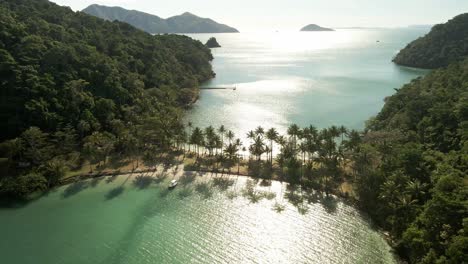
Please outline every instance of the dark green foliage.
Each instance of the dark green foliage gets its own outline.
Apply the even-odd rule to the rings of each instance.
[[[48,131],[68,123],[76,125],[82,121],[82,125],[94,130],[99,126],[105,127],[108,121],[119,116],[119,109],[124,105],[186,102],[186,91],[182,99],[178,99],[181,95],[180,88],[195,88],[199,83],[212,77],[211,66],[209,62],[212,58],[211,52],[199,42],[183,36],[168,35],[162,36],[152,36],[123,23],[107,22],[82,13],[75,13],[67,8],[61,7],[44,0],[22,0],[18,1],[0,1],[1,38],[0,45],[2,92],[0,110],[2,117],[1,138],[10,138],[32,125]],[[152,88],[159,90],[158,97],[148,97],[144,90]],[[91,131],[82,131],[89,135]]]
[[[445,153],[451,150],[460,150],[462,147],[462,141],[468,138],[468,132],[467,128],[468,120],[468,60],[452,64],[448,68],[435,71],[422,78],[417,79],[399,89],[397,93],[387,98],[384,107],[374,120],[370,122],[368,128],[372,130],[382,130],[397,129],[407,133],[413,133],[413,136],[420,142],[431,148]]]
[[[451,63],[461,60],[468,55],[468,14],[463,14],[456,17],[444,24],[440,24],[433,27],[431,31],[427,35],[412,42],[399,52],[393,61],[400,65],[421,68],[433,69],[447,66]]]
[[[127,24],[119,22],[110,22],[42,0],[26,0],[10,1],[0,0],[0,118],[0,140],[4,140],[0,157],[8,159],[10,181],[21,180],[40,190],[36,176],[20,176],[31,170],[44,175],[48,185],[56,184],[67,168],[76,165],[78,153],[84,151],[82,156],[97,162],[106,162],[106,157],[112,149],[125,156],[135,152],[128,142],[139,147],[134,141],[150,134],[154,140],[150,143],[160,147],[169,146],[172,137],[180,132],[181,109],[191,103],[198,95],[198,84],[213,76],[210,62],[213,58],[209,49],[199,42],[185,36],[171,35],[152,36]],[[26,189],[14,193],[24,194]]]
[[[354,157],[354,165],[359,167],[356,188],[361,204],[379,224],[389,231],[396,244],[398,252],[412,263],[462,263],[466,258],[466,243],[467,239],[466,222],[468,218],[468,125],[468,59],[461,62],[455,62],[446,68],[434,71],[423,78],[415,80],[398,90],[396,94],[388,98],[381,112],[369,122],[364,140]]]
[[[167,19],[164,19],[154,15],[134,10],[129,10],[119,7],[111,7],[93,4],[84,9],[83,12],[104,19],[111,21],[115,20],[128,23],[151,34],[170,33],[234,33],[239,32],[235,29],[226,25],[220,24],[210,19],[196,16],[188,12],[178,16],[174,16]]]
[[[15,178],[8,178],[3,181],[2,190],[3,192],[16,197],[24,197],[27,195],[36,191],[43,191],[47,189],[47,180],[39,173],[35,172],[31,172],[25,175],[21,175]]]

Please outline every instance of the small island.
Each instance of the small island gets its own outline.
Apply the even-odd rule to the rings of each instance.
[[[206,42],[205,46],[206,45],[209,48],[218,48],[222,46],[217,42],[216,38],[212,37]]]
[[[310,24],[306,26],[301,29],[300,31],[313,31],[311,32],[316,31],[335,31],[334,29],[330,28],[321,27],[321,26],[314,24]]]

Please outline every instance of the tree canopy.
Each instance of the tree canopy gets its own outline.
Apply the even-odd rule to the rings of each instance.
[[[199,83],[213,76],[210,62],[212,58],[210,51],[201,43],[185,36],[171,35],[152,36],[127,24],[118,22],[108,22],[80,12],[76,12],[44,0],[21,0],[17,1],[0,1],[0,77],[2,81],[2,90],[0,110],[2,116],[1,131],[1,139],[12,138],[31,126],[36,126],[46,131],[53,131],[60,127],[70,124],[77,129],[84,126],[90,128],[83,132],[87,135],[98,129],[108,129],[110,120],[122,117],[122,109],[128,106],[137,106],[143,111],[161,111],[150,107],[180,106],[187,94],[182,88],[195,89]]]
[[[361,206],[382,226],[389,231],[396,244],[398,252],[412,263],[458,263],[467,258],[468,183],[467,179],[468,165],[468,59],[461,62],[455,62],[446,68],[434,71],[426,76],[415,80],[399,89],[396,94],[389,97],[380,113],[369,122],[359,151],[355,153],[355,165],[363,163],[359,170],[356,186]]]
[[[468,55],[468,12],[455,17],[444,24],[435,25],[428,34],[408,44],[405,48],[401,50],[393,60],[395,63],[406,66],[421,68],[433,69],[447,66],[451,63],[461,60]]]
[[[200,42],[185,36],[175,35],[163,35],[153,36],[122,22],[110,22],[54,4],[46,0],[26,0],[10,1],[0,0],[0,118],[1,159],[7,158],[8,172],[0,178],[0,191],[22,194],[42,188],[47,180],[49,186],[56,182],[55,178],[64,172],[62,165],[72,166],[62,161],[76,161],[76,156],[97,162],[105,161],[106,155],[113,149],[119,154],[136,152],[131,146],[144,146],[141,142],[135,143],[135,139],[146,137],[153,140],[143,147],[164,147],[180,132],[182,108],[193,102],[198,95],[198,87],[200,83],[214,76],[210,62],[213,58],[209,49]],[[22,183],[30,184],[31,188],[23,187],[17,191]]]

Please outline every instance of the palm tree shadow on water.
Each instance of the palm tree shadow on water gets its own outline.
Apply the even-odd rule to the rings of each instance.
[[[217,188],[221,191],[223,192],[227,191],[230,187],[234,185],[235,181],[234,179],[228,178],[223,178],[217,177],[212,180],[213,184],[213,186]]]
[[[136,189],[142,190],[148,188],[154,181],[154,177],[153,177],[150,175],[140,175],[136,177],[135,177],[132,183],[134,187],[138,188]]]
[[[246,181],[245,188],[241,190],[242,196],[247,199],[251,203],[257,203],[261,201],[263,199],[272,200],[276,198],[276,193],[274,192],[261,190],[257,190],[257,185],[260,181],[257,179],[250,179]]]
[[[194,182],[196,178],[196,174],[192,172],[185,172],[184,175],[179,178],[179,180],[180,184],[185,186],[190,184]]]
[[[125,185],[127,182],[132,176],[132,174],[129,174],[125,180],[118,186],[112,189],[108,192],[107,192],[105,196],[105,200],[108,201],[113,199],[119,196],[123,193],[125,189]]]
[[[326,212],[330,214],[334,214],[337,210],[338,204],[338,200],[335,196],[331,195],[325,195],[321,200],[321,204],[326,211]]]
[[[303,215],[307,213],[309,210],[308,204],[305,200],[305,198],[302,192],[302,190],[300,186],[295,184],[288,184],[286,188],[286,190],[284,194],[284,198],[292,205],[297,209],[299,213]]]
[[[203,199],[207,199],[212,197],[213,196],[213,192],[211,184],[210,184],[206,182],[203,182],[196,184],[195,189],[202,197]]]
[[[189,187],[183,187],[179,190],[178,195],[179,199],[182,200],[192,195],[193,193],[193,189]]]
[[[91,185],[86,181],[78,181],[71,184],[66,187],[62,194],[62,198],[68,198],[74,195],[75,195],[89,187]]]
[[[309,210],[309,205],[319,203],[324,208],[326,212],[330,214],[334,214],[337,210],[339,199],[332,195],[325,195],[322,193],[314,190],[306,189],[305,190],[299,185],[292,184],[288,184],[285,192],[284,197],[290,204],[297,208],[298,212],[302,214],[306,214]]]
[[[90,187],[94,187],[93,188],[97,186],[104,178],[105,177],[97,177],[93,178],[90,182]]]
[[[105,199],[108,200],[109,200],[113,199],[117,197],[123,193],[125,189],[124,186],[119,186],[112,189],[105,195]]]
[[[133,222],[122,237],[115,248],[114,248],[109,252],[107,257],[100,263],[105,264],[113,263],[111,264],[127,264],[126,258],[130,249],[134,246],[135,242],[137,239],[140,232],[144,227],[147,221],[158,215],[163,208],[159,204],[153,200],[156,199],[160,199],[159,197],[155,196],[146,202],[137,213],[134,214]]]

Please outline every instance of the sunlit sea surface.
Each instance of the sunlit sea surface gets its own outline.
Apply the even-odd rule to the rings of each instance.
[[[56,189],[39,199],[22,207],[11,209],[0,208],[0,262],[8,264],[100,264],[115,263],[130,264],[155,263],[395,263],[390,247],[359,211],[339,200],[313,196],[298,197],[300,190],[292,192],[283,184],[274,181],[272,186],[261,187],[259,182],[254,190],[274,193],[267,199],[257,200],[245,195],[246,178],[236,178],[234,184],[226,190],[214,186],[212,179],[208,185],[203,186],[196,182],[207,177],[197,177],[197,181],[178,186],[174,191],[168,191],[167,186],[172,177],[170,173],[165,179],[156,181],[126,176],[80,182]],[[365,121],[382,107],[383,99],[403,84],[425,72],[392,65],[391,59],[399,49],[411,40],[426,33],[427,29],[377,29],[371,30],[340,30],[336,32],[312,33],[256,33],[193,35],[203,41],[214,35],[223,48],[213,50],[214,58],[213,65],[218,77],[204,85],[209,86],[236,86],[237,90],[204,90],[200,99],[189,113],[187,119],[200,126],[224,124],[242,138],[248,130],[260,125],[267,127],[273,126],[284,132],[287,125],[293,122],[303,126],[313,124],[319,127],[341,124],[354,128],[362,128]],[[156,172],[147,176],[161,176]]]
[[[391,250],[380,233],[374,230],[357,210],[337,199],[310,195],[300,199],[301,190],[289,191],[284,183],[274,182],[269,186],[256,185],[255,191],[269,193],[269,199],[257,200],[254,196],[245,194],[247,180],[243,177],[233,178],[233,184],[226,189],[213,184],[213,178],[226,176],[197,176],[195,181],[181,184],[171,191],[167,189],[171,177],[155,181],[123,175],[115,178],[104,178],[77,183],[56,189],[44,197],[18,209],[0,209],[0,248],[1,264],[97,264],[192,263],[320,263],[395,263]],[[145,176],[161,176],[157,173]]]
[[[196,34],[191,36],[204,42],[213,35],[223,47],[212,50],[214,56],[213,67],[217,77],[203,85],[207,87],[236,87],[236,91],[228,90],[203,90],[200,99],[186,117],[195,125],[204,127],[210,125],[218,127],[222,124],[233,131],[246,142],[245,133],[259,125],[267,128],[275,127],[284,134],[288,125],[295,123],[305,127],[311,124],[321,128],[333,125],[344,125],[350,128],[362,129],[366,120],[377,114],[384,104],[384,98],[394,93],[394,89],[427,72],[419,70],[396,66],[391,61],[395,54],[409,42],[427,33],[430,28],[401,28],[397,29],[340,29],[334,32],[285,32],[222,34]]]

